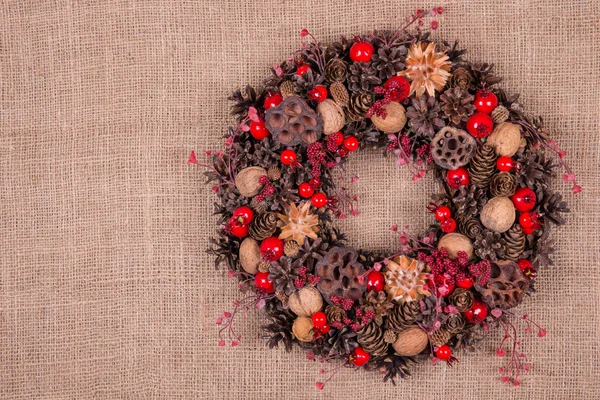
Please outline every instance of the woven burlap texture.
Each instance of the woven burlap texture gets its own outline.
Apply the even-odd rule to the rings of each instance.
[[[142,399],[290,399],[321,398],[510,399],[599,398],[599,227],[600,223],[599,160],[599,3],[590,1],[443,1],[445,11],[437,37],[461,40],[472,60],[494,62],[509,92],[520,92],[529,112],[543,115],[561,147],[565,148],[584,191],[575,198],[560,181],[572,208],[567,225],[556,232],[555,267],[541,273],[534,293],[519,309],[548,329],[544,340],[531,335],[523,345],[534,366],[518,389],[499,383],[497,370],[503,361],[493,354],[500,334],[489,337],[480,353],[460,357],[460,363],[453,368],[423,364],[413,368],[413,376],[395,387],[382,383],[380,374],[342,369],[321,393],[313,386],[322,365],[307,360],[303,351],[266,350],[258,326],[265,320],[254,310],[237,327],[244,337],[239,347],[217,347],[215,318],[240,295],[224,271],[214,271],[213,260],[205,251],[216,224],[211,188],[204,186],[200,168],[186,163],[192,148],[204,162],[204,149],[220,149],[222,135],[231,120],[226,99],[230,91],[248,82],[258,84],[272,66],[300,47],[299,31],[305,26],[326,43],[341,35],[399,26],[411,10],[429,5],[415,1],[175,1],[57,0],[52,1],[0,0],[0,397],[7,399]],[[398,248],[397,238],[387,228],[394,222],[421,231],[432,217],[424,210],[434,186],[430,178],[413,184],[409,173],[374,152],[352,155],[348,173],[361,177],[350,189],[360,197],[361,216],[340,223],[356,246],[393,250]]]

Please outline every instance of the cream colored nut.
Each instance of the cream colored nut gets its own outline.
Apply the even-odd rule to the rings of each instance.
[[[487,138],[487,144],[493,147],[498,156],[513,156],[518,150],[521,143],[521,133],[520,135],[521,128],[520,126],[509,122],[504,122],[497,125],[492,132]]]
[[[448,257],[453,260],[457,258],[458,251],[463,251],[467,253],[468,259],[471,259],[473,255],[473,248],[472,241],[468,237],[464,235],[459,233],[453,232],[454,233],[449,233],[443,236],[438,243],[438,249],[445,248],[448,253]]]
[[[311,318],[300,316],[294,322],[292,327],[292,331],[294,335],[299,341],[304,342],[311,342],[313,337],[313,324]]]
[[[254,274],[258,273],[258,266],[262,259],[259,246],[257,242],[253,239],[248,237],[242,241],[239,249],[239,253],[240,263],[242,267],[247,273]]]
[[[294,293],[289,297],[288,306],[294,313],[300,316],[305,316],[309,317],[316,312],[320,311],[323,306],[323,299],[320,292],[315,287],[307,286]]]
[[[422,352],[428,346],[428,334],[417,326],[413,327],[410,327],[404,330],[399,333],[396,340],[392,345],[398,355],[407,357],[414,356]]]
[[[267,171],[261,167],[254,166],[252,167],[248,167],[242,170],[236,175],[235,179],[235,183],[236,187],[242,196],[249,197],[253,197],[260,193],[263,187],[259,182],[260,177],[267,174]]]
[[[501,233],[507,231],[513,225],[516,215],[514,206],[511,200],[507,197],[494,197],[486,203],[481,212],[480,219],[484,227],[485,227],[495,232]]]
[[[341,107],[334,101],[330,99],[326,99],[318,104],[316,111],[320,116],[323,122],[323,134],[328,135],[340,131],[344,127],[345,121],[345,115]]]
[[[400,104],[396,102],[392,102],[383,106],[383,108],[388,112],[385,118],[374,115],[371,119],[376,128],[384,132],[389,133],[395,133],[400,131],[405,125],[407,120],[404,107]]]

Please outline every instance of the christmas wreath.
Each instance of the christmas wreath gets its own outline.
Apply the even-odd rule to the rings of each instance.
[[[205,173],[219,200],[215,203],[220,226],[209,251],[216,256],[216,266],[226,266],[246,298],[234,302],[234,310],[219,315],[219,345],[224,347],[226,337],[235,347],[241,338],[232,328],[236,313],[255,306],[264,311],[269,321],[263,329],[269,348],[282,344],[288,352],[295,343],[308,351],[308,358],[321,361],[342,360],[316,384],[320,389],[340,366],[383,371],[385,381],[407,376],[410,364],[424,358],[453,365],[460,349],[473,350],[492,326],[505,332],[496,353],[507,361],[499,370],[503,381],[518,385],[529,364],[520,347],[522,329],[514,325],[520,320],[526,332],[544,336],[546,332],[528,317],[512,310],[533,292],[537,273],[551,262],[549,255],[554,250],[549,235],[552,226],[565,224],[566,202],[549,186],[559,167],[566,169],[562,179],[573,184],[573,193],[581,190],[563,159],[565,154],[548,136],[541,119],[525,116],[517,95],[507,95],[490,64],[468,62],[458,44],[431,40],[430,31],[438,26],[433,18],[444,12],[440,6],[427,12],[417,11],[407,19],[407,25],[395,31],[379,31],[323,45],[304,29],[300,36],[306,41],[293,57],[275,66],[261,89],[249,87],[233,93],[230,99],[237,124],[226,133],[224,152],[206,152],[212,160]],[[338,167],[347,162],[354,151],[367,148],[383,149],[383,154],[412,169],[414,182],[430,172],[441,188],[428,206],[436,222],[418,236],[391,227],[399,236],[400,247],[395,253],[381,254],[345,246],[344,236],[333,224],[334,219],[358,214],[355,197],[339,184]]]

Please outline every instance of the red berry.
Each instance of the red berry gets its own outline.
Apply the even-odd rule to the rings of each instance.
[[[464,313],[465,318],[469,323],[477,324],[483,322],[486,318],[488,314],[488,306],[480,300],[474,300],[471,308]]]
[[[531,268],[532,267],[532,263],[529,260],[525,259],[519,259],[517,262],[518,265],[522,271],[527,268]]]
[[[310,70],[311,70],[310,66],[309,66],[305,64],[301,64],[303,65],[299,65],[296,72],[298,75],[302,75]]]
[[[357,138],[354,136],[349,136],[344,139],[343,143],[343,147],[349,151],[349,152],[353,152],[357,150],[359,146],[359,142]]]
[[[457,286],[460,288],[466,289],[470,289],[474,284],[474,279],[471,277],[466,277],[468,278],[464,278],[456,282],[456,286]]]
[[[340,156],[340,157],[344,157],[348,155],[349,152],[348,149],[344,148],[339,148],[337,152]]]
[[[452,356],[452,352],[451,348],[447,345],[446,344],[439,347],[435,350],[436,357],[441,360],[445,361],[449,360]]]
[[[309,182],[309,183],[312,187],[316,189],[322,186],[322,184],[319,178],[312,178]]]
[[[342,133],[338,131],[329,135],[330,138],[338,145],[342,145],[343,141],[344,141],[344,137]]]
[[[280,239],[276,237],[272,236],[263,240],[260,246],[260,251],[263,258],[268,261],[277,261],[283,256],[283,252],[284,242]]]
[[[232,218],[229,221],[228,227],[227,229],[230,234],[236,237],[241,238],[248,236],[249,231],[249,227],[248,225],[241,222],[234,217],[230,217]]]
[[[436,219],[441,222],[445,220],[446,219],[451,217],[451,211],[448,207],[444,206],[439,206],[441,207],[437,207],[434,214]]]
[[[377,292],[379,292],[383,290],[385,286],[385,278],[384,276],[381,272],[374,270],[368,274],[367,279],[367,290],[374,290]]]
[[[324,193],[320,192],[318,192],[311,197],[311,202],[314,207],[319,208],[323,207],[327,205],[327,197]]]
[[[533,228],[535,224],[532,213],[528,212],[525,212],[520,215],[519,220],[519,224],[520,224],[522,228]]]
[[[456,221],[452,218],[448,218],[441,222],[440,226],[443,232],[448,233],[454,232],[457,226]]]
[[[474,99],[474,105],[477,111],[482,113],[489,114],[497,107],[498,103],[498,99],[496,95],[492,92],[484,89],[477,92]]]
[[[466,124],[467,130],[473,137],[478,138],[482,138],[486,137],[492,133],[493,127],[493,119],[488,115],[480,112],[474,114],[468,119]]]
[[[267,293],[273,293],[275,290],[273,284],[273,282],[269,280],[269,273],[267,272],[257,272],[256,276],[255,277],[255,286],[260,289],[264,290]]]
[[[497,159],[496,164],[497,169],[502,172],[507,172],[511,171],[514,167],[514,163],[513,159],[507,156],[502,156]]]
[[[526,187],[517,189],[511,198],[516,210],[520,212],[527,212],[532,210],[535,206],[536,201],[536,197],[535,192],[531,189]]]
[[[352,352],[350,356],[349,357],[349,361],[356,366],[360,367],[364,365],[369,361],[370,357],[370,356],[364,349],[360,347],[356,347]]]
[[[448,170],[446,175],[446,179],[448,183],[452,188],[457,189],[461,186],[465,186],[470,184],[470,180],[469,173],[467,169],[463,167],[460,167],[454,170]]]
[[[270,136],[270,131],[266,128],[265,121],[261,120],[257,122],[255,121],[251,121],[250,126],[250,132],[251,136],[257,140],[262,140]]]
[[[276,107],[283,101],[283,98],[281,94],[277,92],[273,92],[275,93],[270,93],[265,97],[264,104],[264,109],[267,110],[271,108]]]
[[[281,153],[280,158],[281,162],[285,165],[291,165],[296,163],[297,161],[297,155],[295,151],[291,150],[287,149],[289,150],[285,150]]]
[[[318,102],[322,102],[327,99],[328,93],[326,86],[318,85],[312,89],[308,91],[308,96],[310,100],[313,100]]]
[[[319,330],[323,335],[328,333],[330,331],[331,327],[330,325],[326,323],[326,324],[322,326]]]
[[[246,206],[236,208],[233,213],[233,217],[241,223],[245,225],[248,225],[252,220],[254,216],[254,212],[253,211],[250,207]]]
[[[315,327],[320,329],[321,328],[327,324],[327,318],[325,313],[321,311],[314,313],[311,318],[312,318],[312,322],[314,326]]]
[[[357,62],[371,62],[371,57],[375,51],[374,46],[370,43],[366,41],[358,41],[353,44],[350,49],[349,55],[352,61]]]
[[[385,89],[388,89],[388,95],[391,101],[398,102],[402,101],[408,97],[410,90],[410,84],[406,78],[398,76],[393,76],[387,80],[384,86]]]
[[[438,296],[445,297],[449,296],[453,291],[455,287],[454,283],[449,283],[447,278],[443,275],[435,275],[434,280],[435,285],[437,289],[437,292]]]
[[[310,198],[314,193],[314,188],[309,184],[310,183],[304,182],[299,185],[299,190],[298,188],[299,195],[303,198]]]

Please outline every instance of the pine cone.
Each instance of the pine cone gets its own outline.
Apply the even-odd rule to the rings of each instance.
[[[336,304],[332,304],[327,306],[325,310],[326,316],[327,316],[327,320],[329,324],[338,323],[342,323],[346,317],[346,311],[340,305]]]
[[[449,297],[449,301],[455,306],[458,311],[463,312],[467,311],[473,304],[474,298],[473,293],[469,290],[461,288],[456,288]]]
[[[385,342],[389,344],[393,343],[397,340],[398,334],[398,332],[393,331],[389,330],[385,330],[384,333],[384,338]]]
[[[506,172],[500,172],[492,176],[490,183],[490,190],[491,194],[495,197],[499,196],[504,197],[508,197],[512,196],[515,192],[517,187],[516,180],[513,174]]]
[[[375,357],[381,356],[387,354],[389,344],[385,340],[383,331],[380,326],[373,322],[360,329],[357,333],[357,342],[364,350],[372,356]]]
[[[561,213],[566,213],[570,212],[566,202],[564,202],[561,194],[557,193],[553,193],[549,190],[545,190],[537,197],[538,206],[537,213],[547,222],[551,222],[557,225],[561,225],[565,224],[565,220]]]
[[[296,265],[289,257],[282,257],[276,262],[272,262],[269,271],[269,278],[273,283],[276,292],[282,292],[288,296],[295,292],[297,289],[294,283],[299,277],[296,271]]]
[[[273,235],[277,228],[277,223],[278,219],[275,213],[265,212],[256,215],[252,220],[250,225],[249,234],[252,238],[258,241],[261,241]]]
[[[458,126],[462,122],[466,122],[469,117],[474,113],[476,107],[472,104],[474,97],[466,90],[464,90],[459,87],[455,87],[446,90],[440,97],[441,108],[446,118],[449,119],[450,125]]]
[[[490,115],[492,118],[495,124],[499,124],[506,121],[508,118],[510,113],[508,109],[502,105],[498,105],[491,113]]]
[[[261,261],[258,265],[258,271],[261,272],[269,272],[270,270],[271,265],[270,262],[266,261]]]
[[[496,156],[494,148],[486,144],[484,144],[478,148],[474,156],[471,160],[468,169],[469,170],[471,183],[479,188],[486,189],[496,168]]]
[[[263,200],[264,201],[260,201],[260,202],[256,200],[256,197],[255,197],[251,199],[250,206],[255,212],[256,213],[262,213],[266,212],[269,206],[267,202]]]
[[[547,188],[551,179],[555,176],[555,169],[556,165],[552,159],[546,157],[545,153],[538,151],[527,151],[522,154],[517,153],[516,161],[517,165],[516,172],[516,179],[519,186],[533,188],[536,192]]]
[[[503,234],[505,241],[505,259],[513,261],[517,261],[520,257],[524,251],[526,242],[526,236],[523,232],[521,226],[516,222],[509,230]]]
[[[494,64],[482,63],[477,63],[473,64],[469,64],[468,66],[473,79],[471,83],[471,89],[477,89],[481,87],[489,87],[497,84],[502,81],[501,77],[494,76],[492,72],[493,70]]]
[[[474,239],[483,232],[484,228],[478,218],[470,217],[465,218],[461,216],[458,221],[459,231],[467,236],[472,239]]]
[[[288,97],[296,95],[295,91],[295,87],[293,82],[289,80],[284,80],[279,87],[280,92],[282,96],[284,99]]]
[[[376,70],[379,77],[383,82],[404,69],[404,59],[407,53],[407,48],[402,45],[400,46],[391,48],[387,46],[383,46],[378,49],[376,54],[372,55],[372,67]]]
[[[347,70],[347,66],[346,62],[339,58],[333,58],[327,62],[325,69],[325,76],[326,80],[332,84],[335,82],[339,82],[341,83],[345,81],[346,77]]]
[[[406,115],[409,121],[408,124],[417,135],[429,138],[433,137],[436,131],[445,126],[444,122],[440,117],[441,112],[440,107],[435,98],[427,95],[424,95],[419,98],[412,99],[412,106],[408,107]]]
[[[456,214],[463,216],[464,219],[478,215],[480,211],[487,202],[487,197],[485,191],[475,186],[470,185],[468,186],[461,186],[452,199],[452,202],[456,208]]]
[[[450,333],[455,334],[461,331],[465,326],[466,322],[462,314],[458,313],[459,314],[453,314],[449,315],[446,321],[445,320],[444,328],[450,332]]]
[[[515,262],[511,261],[501,261],[492,263],[489,280],[485,286],[475,285],[476,290],[480,292],[485,302],[492,307],[497,307],[507,309],[514,307],[520,304],[529,286],[529,280],[523,273]]]
[[[367,113],[370,108],[374,103],[374,99],[372,95],[367,93],[356,93],[351,96],[350,101],[346,109],[346,117],[351,121],[359,121],[364,119]]]
[[[476,238],[473,244],[475,254],[482,259],[488,259],[495,261],[504,257],[505,253],[504,247],[505,241],[501,234],[487,229],[484,229],[482,233]]]
[[[349,94],[345,86],[340,82],[333,82],[329,89],[330,93],[334,100],[337,104],[343,107],[347,106],[349,102]]]
[[[431,345],[432,344],[435,346],[441,346],[445,344],[449,341],[453,334],[443,327],[442,327],[431,333],[429,337]]]
[[[459,67],[454,70],[450,79],[449,87],[458,87],[463,90],[467,90],[471,86],[471,82],[472,78],[471,75],[465,68]]]
[[[324,77],[313,71],[313,69],[310,69],[301,75],[295,73],[292,78],[295,86],[295,94],[306,98],[308,91],[312,90],[314,87],[323,83],[325,79]]]
[[[386,323],[386,328],[389,330],[397,333],[403,330],[407,327],[414,324],[419,317],[421,312],[420,306],[418,301],[412,301],[398,304],[388,313],[388,317]]]
[[[374,87],[382,84],[382,82],[371,65],[371,63],[365,63],[360,62],[351,64],[348,73],[347,73],[348,89],[353,92],[365,92],[369,93],[373,92]]]
[[[321,277],[317,285],[327,303],[331,303],[330,296],[336,296],[346,298],[357,301],[362,297],[366,286],[359,280],[359,276],[365,272],[363,265],[357,261],[358,255],[354,249],[342,247],[334,247],[322,256],[315,266],[315,275]]]
[[[378,292],[374,291],[369,291],[364,299],[365,306],[364,308],[365,312],[368,311],[373,311],[374,315],[373,321],[380,326],[383,322],[383,318],[388,315],[390,308],[391,310],[394,306],[393,302],[389,298],[385,291]]]
[[[474,351],[477,349],[479,342],[485,337],[485,333],[483,329],[481,324],[477,324],[467,330],[460,332],[456,335],[456,339],[455,350],[457,351],[461,350]]]

